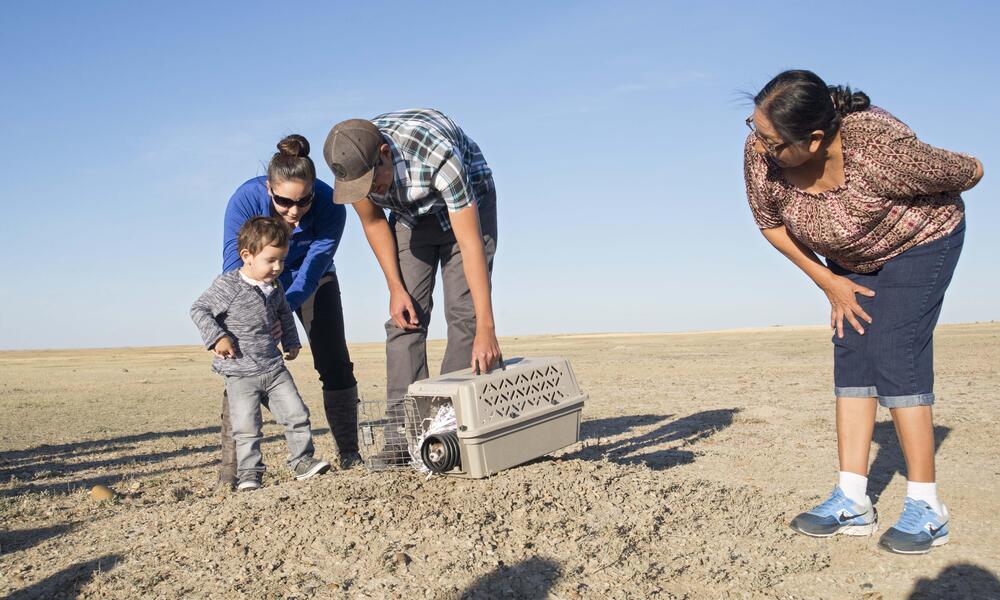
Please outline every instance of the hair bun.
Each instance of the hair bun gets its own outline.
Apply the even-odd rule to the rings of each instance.
[[[866,110],[871,106],[870,98],[864,92],[858,91],[852,91],[849,86],[830,86],[829,88],[835,109],[839,115],[843,116],[855,112]]]
[[[297,134],[291,134],[282,139],[276,146],[280,154],[296,157],[308,157],[310,151],[310,147],[308,142],[304,136]]]

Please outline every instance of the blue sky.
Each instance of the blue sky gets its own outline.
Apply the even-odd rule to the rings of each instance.
[[[785,68],[812,68],[829,83],[849,83],[904,120],[927,142],[980,157],[988,175],[966,198],[969,223],[966,248],[943,311],[943,323],[1000,319],[998,204],[1000,48],[994,29],[1000,10],[991,2],[761,3],[630,2],[510,3],[300,2],[283,9],[274,3],[16,3],[4,8],[0,163],[5,166],[3,192],[6,282],[0,301],[0,348],[131,346],[198,343],[187,309],[220,268],[221,221],[226,200],[239,183],[262,173],[278,139],[299,132],[312,142],[321,178],[331,179],[321,159],[322,141],[334,122],[414,106],[430,106],[448,113],[480,144],[496,175],[501,234],[493,284],[500,335],[567,332],[672,331],[826,323],[829,308],[821,292],[766,243],[753,224],[743,190],[741,154],[748,108],[738,91],[753,91]],[[384,281],[351,209],[345,239],[337,255],[350,341],[381,341],[388,303]],[[431,334],[443,337],[442,315],[438,315]]]

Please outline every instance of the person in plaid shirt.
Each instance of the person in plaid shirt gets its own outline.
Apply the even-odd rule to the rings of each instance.
[[[371,120],[353,119],[334,125],[325,143],[324,156],[335,176],[334,203],[353,205],[362,223],[367,238],[386,277],[390,293],[390,319],[386,323],[388,400],[402,399],[411,383],[427,377],[426,336],[432,309],[432,293],[439,264],[444,287],[445,318],[448,324],[447,346],[441,369],[442,374],[471,367],[484,371],[503,363],[495,331],[490,279],[497,240],[496,195],[492,174],[478,145],[449,117],[434,109],[413,109],[383,114]]]

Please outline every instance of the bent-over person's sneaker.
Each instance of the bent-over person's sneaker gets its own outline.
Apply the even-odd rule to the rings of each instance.
[[[809,511],[796,516],[790,524],[793,530],[814,537],[828,537],[838,534],[858,536],[870,535],[877,530],[877,513],[867,496],[865,505],[856,503],[847,497],[837,485],[828,499]]]
[[[904,509],[898,521],[882,535],[879,545],[892,552],[903,554],[923,554],[929,552],[932,547],[948,543],[950,515],[946,507],[942,505],[943,515],[937,514],[927,502],[906,497],[904,501]]]
[[[295,476],[297,480],[304,480],[320,474],[324,473],[330,469],[330,465],[327,461],[320,460],[310,456],[306,456],[298,461],[294,468]]]

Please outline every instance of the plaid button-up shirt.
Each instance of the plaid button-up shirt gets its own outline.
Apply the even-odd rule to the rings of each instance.
[[[391,149],[394,169],[394,183],[384,195],[370,194],[369,199],[378,206],[391,211],[392,217],[412,229],[420,218],[429,214],[436,215],[443,230],[448,231],[451,227],[448,212],[455,212],[474,204],[479,205],[484,190],[489,190],[493,185],[492,174],[478,145],[464,133],[461,128],[441,112],[431,109],[411,109],[384,114],[374,118],[372,122],[380,131]]]

